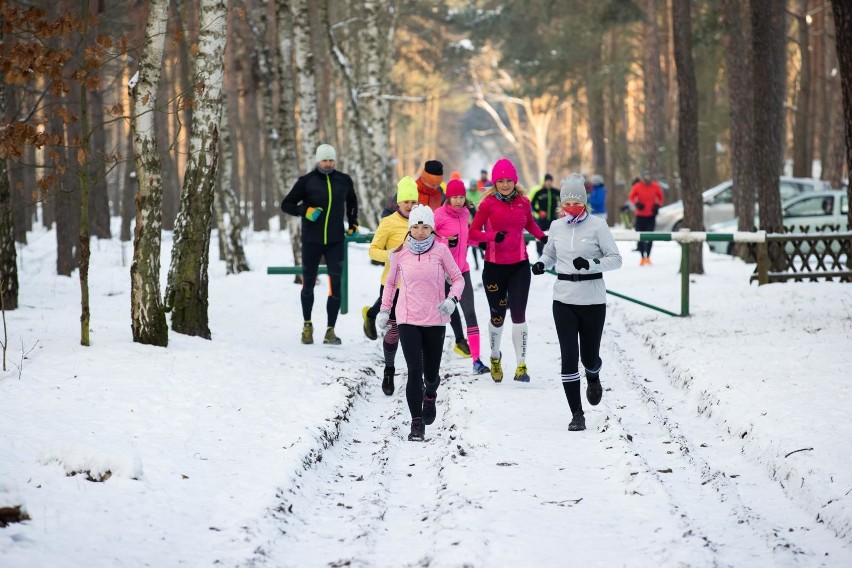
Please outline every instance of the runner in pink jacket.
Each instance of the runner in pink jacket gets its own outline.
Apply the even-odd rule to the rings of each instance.
[[[489,368],[482,363],[480,356],[480,335],[475,310],[473,290],[467,258],[469,239],[469,210],[467,206],[466,189],[463,182],[459,180],[451,180],[448,184],[446,190],[447,201],[435,211],[435,230],[438,240],[446,243],[462,274],[465,284],[460,303],[467,327],[468,340],[464,339],[460,320],[457,316],[458,311],[453,313],[451,324],[456,337],[456,353],[464,354],[460,347],[462,341],[467,348],[469,356],[473,359],[473,372],[479,374],[490,372]]]
[[[525,383],[530,380],[525,363],[527,339],[527,327],[525,316],[531,278],[529,262],[523,233],[525,229],[545,244],[547,237],[534,221],[529,200],[517,186],[518,179],[516,170],[512,162],[505,158],[497,161],[492,170],[493,189],[487,191],[471,224],[470,237],[487,243],[482,279],[490,309],[489,334],[491,353],[491,377],[496,382],[502,381],[503,375],[501,359],[500,343],[507,309],[511,312],[513,327],[512,333],[517,363],[514,379]]]
[[[402,349],[408,368],[406,396],[412,419],[409,440],[424,440],[425,425],[433,423],[436,417],[437,389],[440,383],[440,365],[446,326],[462,295],[464,280],[447,246],[434,240],[434,212],[426,205],[417,205],[410,213],[408,222],[409,234],[404,243],[391,254],[389,271],[382,297],[381,310],[376,318],[376,326],[383,330],[387,328],[395,291],[399,289],[395,312]],[[444,291],[447,277],[451,282],[449,295]]]

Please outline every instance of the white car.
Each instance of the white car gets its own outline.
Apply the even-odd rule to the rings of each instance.
[[[848,226],[848,210],[849,206],[847,190],[833,190],[806,193],[792,198],[782,204],[782,221],[791,233],[810,233],[828,230],[845,230]],[[708,232],[732,233],[737,231],[737,218],[710,226]],[[713,241],[707,243],[712,252],[732,254],[733,242]],[[759,228],[759,219],[755,217],[755,226]]]
[[[704,226],[708,227],[713,224],[730,220],[735,218],[733,199],[733,180],[727,180],[714,187],[704,191],[702,195],[704,206]],[[821,191],[831,189],[828,183],[822,180],[806,178],[780,177],[779,184],[782,202],[804,192]],[[683,204],[681,200],[660,208],[656,221],[656,231],[665,232],[676,232],[682,227],[683,219]]]

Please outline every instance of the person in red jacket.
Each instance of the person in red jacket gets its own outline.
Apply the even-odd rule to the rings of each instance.
[[[418,203],[429,206],[433,211],[440,207],[444,200],[444,194],[441,185],[443,178],[443,166],[441,162],[436,160],[430,160],[425,162],[423,172],[416,181],[418,190]]]
[[[664,200],[663,193],[659,184],[651,178],[650,172],[646,169],[642,173],[642,178],[632,186],[628,199],[634,206],[636,210],[635,231],[655,231],[657,213]],[[650,254],[652,242],[641,240],[638,244],[638,249],[642,256],[640,266],[651,265]]]
[[[527,327],[525,316],[531,278],[527,249],[523,234],[525,230],[541,241],[546,242],[547,237],[533,219],[530,201],[517,185],[518,179],[515,166],[506,158],[497,161],[492,169],[493,188],[488,189],[471,224],[469,234],[472,239],[487,242],[482,279],[490,309],[489,333],[491,353],[491,377],[496,383],[503,380],[500,345],[507,308],[511,313],[513,325],[512,335],[517,362],[514,379],[528,383],[530,379],[525,362],[527,339]]]

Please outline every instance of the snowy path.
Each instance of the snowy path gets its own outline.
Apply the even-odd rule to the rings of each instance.
[[[318,566],[456,566],[592,564],[621,566],[624,558],[642,559],[640,564],[707,566],[831,566],[852,564],[852,554],[836,536],[796,507],[784,495],[780,486],[742,456],[736,440],[697,415],[685,392],[672,385],[664,369],[635,334],[628,332],[613,311],[604,338],[606,389],[603,403],[596,409],[586,408],[589,430],[579,435],[567,432],[567,407],[558,381],[534,377],[532,384],[504,383],[496,386],[489,377],[468,375],[468,362],[445,354],[436,423],[428,428],[425,445],[407,442],[408,420],[403,377],[398,370],[395,396],[384,397],[376,380],[356,402],[336,444],[325,452],[317,469],[305,472],[297,489],[287,495],[267,530],[260,529],[258,548],[249,565],[270,566],[303,565],[305,559]],[[558,346],[541,331],[531,347],[552,352]],[[398,369],[405,364],[399,352]]]

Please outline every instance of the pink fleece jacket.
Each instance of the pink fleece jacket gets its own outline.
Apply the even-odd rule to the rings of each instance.
[[[434,212],[436,238],[449,246],[448,237],[458,236],[458,242],[456,246],[449,249],[459,268],[462,273],[469,272],[470,268],[467,259],[467,244],[477,244],[478,241],[469,241],[469,210],[465,207],[454,207],[447,202]]]
[[[436,326],[445,325],[451,319],[438,311],[438,305],[448,297],[460,299],[464,286],[464,280],[460,271],[447,246],[436,241],[429,250],[419,255],[413,253],[404,242],[399,251],[390,255],[390,267],[382,298],[381,311],[390,311],[395,293],[395,287],[389,284],[396,281],[399,294],[395,311],[397,324],[408,324],[422,326]],[[447,276],[452,281],[449,296],[445,292],[445,284]]]
[[[479,209],[470,226],[470,237],[479,241],[484,241],[488,242],[485,254],[485,261],[497,264],[512,264],[528,259],[527,249],[523,234],[524,229],[538,239],[545,236],[544,232],[540,229],[533,219],[530,201],[526,196],[518,195],[510,202],[499,201],[494,195],[490,195],[480,202]],[[505,239],[498,244],[495,240],[495,235],[501,231],[506,231]]]

